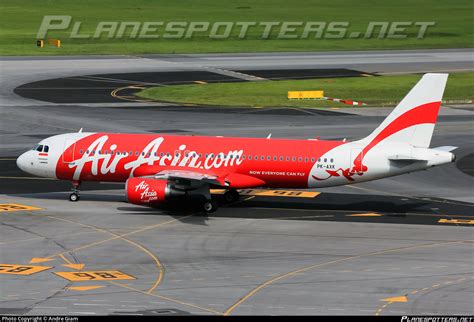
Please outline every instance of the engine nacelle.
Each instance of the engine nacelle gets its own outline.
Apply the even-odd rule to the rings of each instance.
[[[126,182],[125,190],[128,202],[139,205],[155,205],[179,197],[184,196],[186,192],[173,188],[170,182],[166,180],[159,180],[147,178],[138,178],[129,178]]]

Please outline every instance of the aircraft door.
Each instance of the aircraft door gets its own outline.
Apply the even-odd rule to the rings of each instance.
[[[63,151],[62,158],[63,163],[71,163],[75,160],[75,156],[76,140],[72,139],[66,139],[65,142]]]

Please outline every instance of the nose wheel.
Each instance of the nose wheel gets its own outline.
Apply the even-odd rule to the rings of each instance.
[[[80,189],[79,191],[80,186],[80,182],[78,181],[74,181],[72,182],[73,186],[73,191],[69,196],[69,200],[72,202],[76,202],[80,200]]]
[[[80,195],[78,193],[74,192],[69,195],[69,199],[71,202],[75,202],[80,200]]]

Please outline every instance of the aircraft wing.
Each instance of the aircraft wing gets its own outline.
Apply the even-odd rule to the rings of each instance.
[[[229,173],[219,176],[209,172],[199,172],[195,171],[170,169],[171,170],[163,170],[153,175],[147,175],[142,177],[174,181],[180,183],[187,180],[197,183],[206,183],[211,185],[229,188],[238,189],[250,188],[264,186],[265,182],[262,180],[248,175],[236,173]]]
[[[164,179],[172,181],[184,180],[199,181],[211,184],[220,186],[224,186],[223,182],[219,181],[217,176],[213,174],[207,173],[198,172],[183,170],[163,170],[150,177],[157,179]]]

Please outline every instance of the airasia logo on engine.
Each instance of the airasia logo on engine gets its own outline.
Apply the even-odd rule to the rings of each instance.
[[[127,180],[126,187],[127,200],[131,203],[140,205],[153,204],[157,204],[165,201],[166,197],[167,181],[165,180],[160,180],[137,178],[131,178]]]
[[[159,199],[158,198],[157,192],[153,190],[151,192],[149,186],[145,181],[141,181],[135,188],[135,192],[139,192],[140,194],[140,200],[144,201],[145,202],[149,202],[155,200]]]

